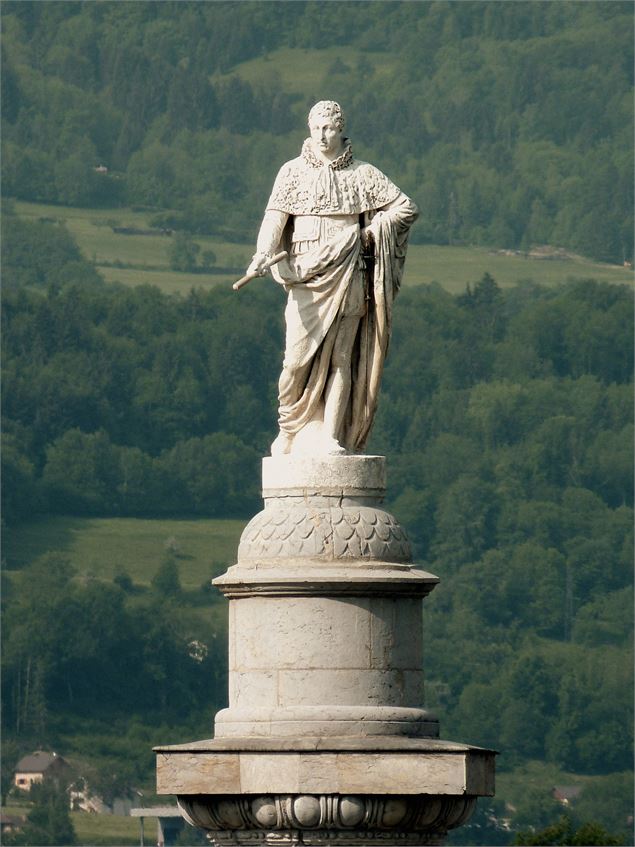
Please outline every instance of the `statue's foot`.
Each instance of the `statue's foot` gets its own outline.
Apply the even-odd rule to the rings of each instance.
[[[328,436],[324,438],[322,448],[324,453],[328,455],[342,455],[348,452],[335,438]]]
[[[290,453],[293,439],[293,436],[281,431],[270,447],[271,456],[276,456],[285,455]]]

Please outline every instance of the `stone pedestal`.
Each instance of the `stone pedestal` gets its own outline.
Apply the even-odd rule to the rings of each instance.
[[[423,707],[423,648],[420,604],[439,579],[413,567],[407,537],[394,517],[380,507],[386,484],[383,456],[338,456],[321,459],[278,457],[263,460],[263,509],[246,527],[240,541],[237,564],[213,582],[229,599],[229,707],[216,714],[214,740],[156,749],[158,794],[176,794],[186,820],[207,830],[214,844],[361,844],[378,841],[385,845],[441,843],[446,831],[468,820],[478,796],[493,794],[494,753],[438,739],[438,720]]]

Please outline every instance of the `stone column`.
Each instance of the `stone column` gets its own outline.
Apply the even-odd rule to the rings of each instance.
[[[157,793],[176,794],[186,821],[207,830],[214,844],[362,844],[379,841],[384,845],[441,843],[446,831],[467,821],[479,795],[493,795],[494,753],[486,750],[439,740],[438,720],[423,707],[423,645],[420,602],[438,583],[437,577],[413,567],[410,546],[402,526],[380,506],[385,490],[385,458],[358,455],[311,458],[283,456],[263,459],[263,510],[252,519],[241,536],[237,564],[213,582],[229,599],[229,707],[216,714],[214,739],[157,749]]]

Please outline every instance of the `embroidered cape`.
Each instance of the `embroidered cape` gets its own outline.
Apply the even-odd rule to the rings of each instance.
[[[301,155],[283,165],[276,178],[266,210],[276,210],[292,215],[353,215],[377,209],[395,200],[400,194],[400,189],[377,168],[368,163],[354,159],[349,140],[345,140],[346,147],[341,156],[327,164],[317,158],[311,149],[310,138],[304,142]]]

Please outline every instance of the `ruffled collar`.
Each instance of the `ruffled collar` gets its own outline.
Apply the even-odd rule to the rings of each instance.
[[[316,156],[313,149],[310,138],[306,138],[303,144],[302,151],[302,157],[309,166],[316,169],[326,167],[332,170],[341,170],[347,168],[352,164],[353,160],[352,148],[350,139],[346,138],[343,139],[345,147],[344,152],[338,157],[327,164]]]

